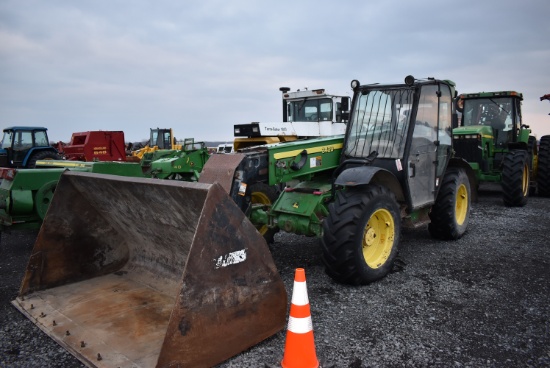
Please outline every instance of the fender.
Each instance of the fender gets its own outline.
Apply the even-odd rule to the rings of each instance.
[[[57,153],[59,152],[52,147],[33,147],[31,148],[30,148],[25,157],[22,163],[22,167],[26,167],[30,158],[35,152],[44,151],[49,151]]]
[[[381,184],[389,188],[395,195],[398,201],[404,201],[405,199],[401,186],[397,178],[389,171],[380,167],[366,166],[360,166],[347,169],[340,173],[333,184],[345,187],[355,187],[372,183]]]

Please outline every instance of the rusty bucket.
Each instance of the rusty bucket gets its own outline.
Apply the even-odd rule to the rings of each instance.
[[[220,185],[125,177],[75,172],[67,172],[62,175],[33,249],[18,297],[11,303],[47,334],[89,367],[203,367],[216,365],[285,328],[287,295],[265,240],[229,197]]]

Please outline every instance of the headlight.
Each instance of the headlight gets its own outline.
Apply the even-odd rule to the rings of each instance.
[[[259,128],[257,127],[253,127],[252,130],[253,133],[258,133],[259,132]]]
[[[235,128],[234,130],[234,134],[240,134],[240,128]]]

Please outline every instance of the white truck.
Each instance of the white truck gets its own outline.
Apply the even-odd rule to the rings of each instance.
[[[329,94],[323,89],[307,90],[291,92],[289,87],[281,87],[283,107],[283,121],[267,123],[255,122],[248,124],[234,124],[234,150],[258,145],[292,141],[294,140],[345,134],[346,125],[349,115],[350,97],[333,95]]]

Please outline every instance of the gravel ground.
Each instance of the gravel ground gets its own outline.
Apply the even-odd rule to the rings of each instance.
[[[323,367],[550,367],[550,199],[532,197],[524,208],[504,208],[499,192],[494,190],[480,192],[479,202],[473,205],[470,226],[465,236],[457,241],[442,242],[431,239],[426,228],[403,231],[398,258],[394,271],[381,281],[362,287],[349,287],[334,283],[323,271],[317,240],[288,234],[276,235],[276,242],[270,247],[290,297],[295,268],[305,267],[313,323],[317,356]],[[36,233],[15,232],[2,235],[0,270],[1,285],[0,296],[0,367],[84,367],[81,363],[38,329],[9,303],[17,294]],[[217,367],[262,367],[268,365],[279,366],[283,355],[286,331],[281,332],[223,363]]]

